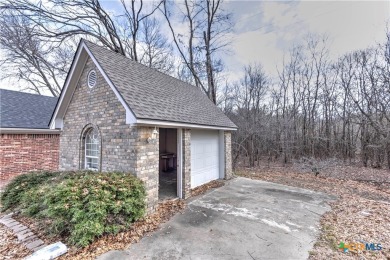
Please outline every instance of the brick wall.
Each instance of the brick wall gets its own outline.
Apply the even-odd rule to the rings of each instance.
[[[83,146],[84,138],[83,134],[88,127],[95,127],[99,132],[101,144],[100,147],[100,165],[99,169],[102,171],[116,171],[129,172],[135,174],[135,166],[136,154],[134,145],[137,135],[137,129],[126,124],[125,120],[126,116],[125,108],[122,105],[91,59],[88,59],[70,103],[64,119],[64,124],[60,139],[60,170],[84,169],[84,151]],[[97,85],[91,89],[87,86],[87,75],[92,68],[97,72]]]
[[[104,172],[113,171],[119,171],[133,174],[144,181],[147,192],[147,206],[148,212],[152,212],[157,204],[158,200],[158,176],[159,142],[148,144],[147,139],[155,128],[145,127],[136,127],[126,124],[126,111],[108,84],[95,66],[92,60],[88,59],[70,103],[64,119],[64,125],[60,140],[60,170],[67,170],[84,169],[84,143],[83,134],[89,127],[93,127],[98,130],[100,143],[100,153],[99,170]],[[97,85],[91,89],[87,86],[87,75],[92,68],[97,72]]]
[[[17,175],[23,173],[36,170],[58,170],[59,148],[59,134],[1,134],[0,137],[0,185],[4,184]]]
[[[147,193],[147,198],[148,212],[153,212],[158,202],[159,176],[159,138],[154,142],[148,143],[147,139],[151,134],[155,127],[141,127],[137,127],[137,136],[135,142],[133,143],[136,155],[136,167],[135,171],[137,177],[144,181]]]
[[[225,156],[225,179],[230,179],[233,177],[232,162],[231,142],[231,132],[227,131],[225,131],[224,134]]]
[[[182,195],[185,200],[191,196],[191,129],[183,129],[182,141],[183,157],[183,165],[182,163],[183,171],[182,181],[183,193]]]

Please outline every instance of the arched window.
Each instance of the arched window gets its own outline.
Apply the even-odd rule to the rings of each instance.
[[[100,145],[99,139],[99,135],[96,129],[92,128],[91,128],[86,132],[85,139],[85,167],[86,169],[95,170],[99,170]]]

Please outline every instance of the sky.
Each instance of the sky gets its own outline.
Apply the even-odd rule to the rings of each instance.
[[[288,1],[229,1],[225,4],[227,10],[232,12],[236,21],[234,29],[231,47],[233,54],[226,57],[225,63],[230,79],[233,80],[241,76],[242,67],[251,62],[258,62],[262,64],[267,73],[276,76],[277,69],[282,67],[283,59],[294,44],[303,43],[306,34],[314,34],[327,35],[330,56],[333,60],[344,54],[355,50],[364,49],[377,43],[381,43],[385,41],[386,24],[390,22],[390,1],[375,2],[371,1]]]
[[[233,14],[234,25],[230,34],[231,43],[229,47],[229,52],[223,55],[225,66],[225,75],[228,81],[232,82],[242,77],[243,67],[248,64],[254,62],[261,63],[267,73],[274,77],[278,74],[276,70],[282,68],[283,58],[287,55],[290,48],[297,44],[303,43],[305,36],[310,33],[314,34],[327,35],[329,41],[328,45],[331,58],[335,59],[344,53],[365,48],[384,42],[387,23],[390,27],[390,1],[377,2],[373,1],[252,1],[241,1],[225,0],[222,7]],[[5,80],[0,83],[2,88],[18,89],[17,84],[11,84]],[[113,9],[118,0],[113,0],[104,3]],[[166,34],[170,32],[165,28]]]

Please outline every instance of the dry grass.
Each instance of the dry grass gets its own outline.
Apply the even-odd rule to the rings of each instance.
[[[382,170],[364,169],[356,167],[351,167],[343,168],[339,166],[331,169],[317,177],[313,174],[305,173],[298,173],[292,168],[273,167],[269,168],[245,169],[241,169],[236,173],[241,176],[319,191],[338,196],[338,199],[330,204],[332,209],[321,217],[321,235],[310,253],[310,259],[390,259],[390,189],[380,183],[382,181],[388,181],[390,178],[390,172]],[[349,243],[359,242],[380,243],[384,246],[382,250],[373,252],[369,251],[351,252],[345,253],[338,251],[337,247],[340,242]],[[370,172],[370,174],[362,174],[363,171]]]

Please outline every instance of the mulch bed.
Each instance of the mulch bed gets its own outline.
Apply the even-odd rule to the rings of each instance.
[[[243,168],[238,171],[238,175],[245,177],[278,183],[303,188],[324,192],[332,195],[336,195],[338,199],[330,204],[331,210],[323,215],[320,221],[321,225],[321,234],[313,249],[310,253],[310,259],[390,259],[390,189],[386,189],[386,185],[377,184],[384,181],[387,182],[390,178],[390,172],[385,170],[365,169],[354,167],[348,167],[344,168],[338,166],[333,169],[327,169],[327,172],[321,174],[317,177],[309,173],[298,173],[292,168],[282,168],[278,167],[250,169]],[[380,243],[384,249],[377,251],[365,251],[343,253],[336,248],[340,242],[349,243],[356,243],[360,242],[367,243]],[[359,172],[365,172],[365,175]]]

